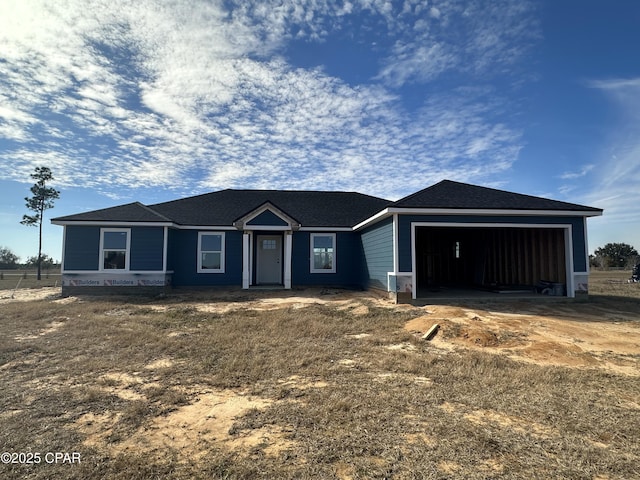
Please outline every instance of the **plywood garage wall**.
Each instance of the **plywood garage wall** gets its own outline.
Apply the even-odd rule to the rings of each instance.
[[[529,229],[513,228],[489,229],[483,232],[486,257],[484,264],[484,283],[494,283],[502,285],[534,285],[541,280],[564,283],[566,278],[564,231],[560,229],[553,229],[533,228]]]
[[[423,227],[418,229],[416,237],[416,262],[419,286],[442,285],[485,285],[535,285],[541,280],[564,283],[566,279],[564,229],[537,228],[465,227]],[[456,258],[456,243],[459,244],[459,257]]]

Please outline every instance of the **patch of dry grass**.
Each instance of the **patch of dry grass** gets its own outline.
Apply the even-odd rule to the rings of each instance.
[[[288,305],[263,311],[246,308],[210,312],[178,298],[162,300],[112,298],[63,302],[48,300],[3,304],[0,316],[0,451],[81,452],[80,465],[0,465],[1,478],[64,479],[97,478],[121,479],[256,478],[466,478],[595,478],[624,479],[640,477],[640,381],[638,376],[615,375],[599,370],[534,365],[479,351],[437,349],[402,328],[408,320],[426,313],[424,309],[409,307],[381,308],[370,302],[346,308],[322,304]]]
[[[17,288],[36,288],[61,286],[61,278],[60,269],[52,269],[41,271],[41,281],[37,280],[36,270],[0,270],[0,290],[13,290]]]
[[[614,298],[619,300],[632,301],[640,300],[640,283],[629,283],[628,281],[631,276],[631,271],[599,271],[595,270],[590,272],[590,278],[589,293],[592,298],[596,300],[603,298]]]

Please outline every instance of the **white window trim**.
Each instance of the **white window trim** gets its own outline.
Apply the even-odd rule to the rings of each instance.
[[[130,272],[131,228],[101,228],[100,231],[99,264],[99,271],[103,271],[112,273],[121,272]],[[104,269],[104,232],[123,232],[127,233],[127,238],[125,252],[125,269]]]
[[[207,274],[211,273],[216,274],[225,273],[225,258],[226,254],[225,249],[225,232],[217,231],[203,231],[198,233],[197,256],[197,273],[203,273]],[[201,238],[205,235],[217,235],[221,236],[221,248],[220,255],[221,253],[220,265],[220,269],[202,269],[202,255],[203,251],[201,248]]]
[[[310,273],[315,274],[319,273],[326,274],[336,274],[336,256],[337,252],[336,239],[336,233],[310,233]],[[332,269],[314,269],[314,237],[332,237],[333,247],[333,260]]]

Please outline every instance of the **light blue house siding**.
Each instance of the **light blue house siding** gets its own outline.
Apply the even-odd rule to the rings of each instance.
[[[317,232],[320,233],[336,233],[336,243],[334,260],[336,265],[336,273],[311,273],[311,242],[310,237],[313,232],[305,231],[299,231],[293,233],[292,244],[292,285],[344,286],[349,287],[362,287],[362,269],[361,256],[357,254],[360,248],[359,234],[350,232]]]
[[[443,227],[448,223],[470,223],[503,224],[507,227],[514,224],[539,225],[543,224],[554,225],[571,225],[572,233],[573,260],[574,272],[587,272],[587,247],[585,243],[584,221],[583,217],[535,216],[482,216],[460,215],[398,215],[398,251],[399,271],[408,272],[412,270],[411,231],[411,223],[416,222],[443,223]]]
[[[394,268],[393,261],[393,223],[391,217],[377,224],[366,229],[361,232],[361,242],[362,254],[364,263],[363,268],[363,287],[368,288],[383,289],[386,291],[388,287],[388,272],[393,272]]]

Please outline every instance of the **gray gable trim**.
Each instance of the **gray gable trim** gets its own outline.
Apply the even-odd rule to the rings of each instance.
[[[267,202],[233,222],[233,225],[240,230],[246,227],[265,226],[276,226],[281,227],[285,226],[297,230],[300,226],[299,222],[270,202]],[[261,224],[259,219],[267,218],[268,216],[272,217],[272,221],[265,223]],[[273,219],[277,221],[277,225],[273,221]]]

